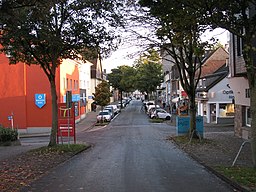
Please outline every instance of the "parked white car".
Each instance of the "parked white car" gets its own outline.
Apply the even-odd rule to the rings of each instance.
[[[171,114],[164,110],[165,109],[158,108],[160,109],[156,109],[151,115],[151,118],[158,118],[168,120],[172,119],[171,118]]]
[[[111,118],[114,118],[115,115],[113,107],[104,107],[103,111],[104,110],[105,111],[106,110],[107,112],[108,110],[111,116]]]
[[[148,105],[147,112],[148,114],[150,110],[155,109],[157,109],[161,107],[158,105],[152,104],[154,105]]]
[[[115,115],[120,112],[120,110],[117,105],[111,104],[113,105],[108,105],[105,107],[109,108],[107,107],[112,107]]]
[[[112,118],[110,112],[106,110],[102,110],[104,111],[100,111],[96,118],[97,118],[97,122],[103,121],[104,122],[110,122]]]

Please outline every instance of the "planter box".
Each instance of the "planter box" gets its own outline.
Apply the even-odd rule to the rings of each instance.
[[[190,125],[190,116],[177,116],[176,119],[176,134],[179,135],[187,135],[189,131]],[[196,130],[199,135],[203,138],[204,134],[204,127],[203,120],[203,116],[197,116],[196,119]]]

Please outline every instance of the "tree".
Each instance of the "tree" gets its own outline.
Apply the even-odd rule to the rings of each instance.
[[[56,145],[57,121],[58,123],[57,108],[57,98],[55,80],[56,70],[61,63],[62,59],[68,58],[72,59],[76,58],[80,55],[86,55],[85,52],[92,53],[96,55],[101,55],[103,51],[106,53],[114,48],[116,44],[112,43],[116,36],[112,28],[121,24],[121,17],[118,12],[118,8],[121,4],[116,0],[88,1],[72,0],[36,1],[18,0],[20,1],[11,0],[9,1],[3,1],[0,12],[0,21],[3,27],[0,38],[0,44],[4,46],[0,51],[10,54],[9,60],[11,64],[15,64],[20,61],[29,65],[33,64],[40,65],[47,76],[50,83],[52,100],[52,126],[49,146]],[[89,52],[96,49],[96,51]]]
[[[108,105],[110,101],[110,98],[112,95],[110,91],[110,87],[107,81],[103,80],[100,84],[99,83],[95,89],[95,93],[93,93],[95,102],[96,102],[98,106],[99,105],[101,106],[101,110],[103,110],[104,106]]]
[[[197,12],[190,8],[185,6],[181,3],[174,1],[161,1],[145,0],[141,0],[140,2],[142,6],[148,7],[150,15],[154,17],[157,21],[158,27],[156,33],[157,37],[161,40],[161,49],[166,55],[170,55],[172,59],[170,61],[177,67],[179,74],[181,84],[184,90],[187,94],[189,99],[189,104],[190,126],[189,137],[197,138],[196,129],[196,102],[195,100],[196,90],[199,78],[196,81],[196,77],[200,77],[201,71],[201,64],[202,66],[201,58],[207,45],[207,42],[201,42],[200,36],[207,28],[201,25],[201,21],[198,16],[198,12]]]
[[[179,2],[179,4],[183,4],[183,6],[191,9],[197,13],[197,17],[201,22],[204,26],[209,26],[213,29],[219,27],[226,29],[230,32],[235,35],[242,40],[242,52],[241,56],[244,58],[246,69],[246,73],[248,80],[250,92],[250,106],[252,120],[251,125],[251,133],[252,131],[251,140],[252,152],[254,167],[256,167],[256,105],[256,78],[255,55],[256,47],[255,43],[256,29],[256,21],[255,10],[256,4],[255,0],[232,1],[224,0],[220,1],[216,0],[209,1],[197,0],[186,1],[182,0],[176,1],[168,1],[164,2],[175,5],[174,2]],[[181,7],[175,6],[174,9],[177,10],[181,9]],[[159,3],[156,0],[155,3]]]
[[[136,73],[135,69],[132,67],[126,65],[122,65],[122,66],[117,67],[119,68],[112,69],[110,74],[108,74],[108,79],[111,86],[116,89],[120,92],[120,96],[121,108],[122,106],[122,98],[123,92],[131,92],[135,90],[134,84]]]
[[[207,24],[211,25],[213,27],[220,27],[226,29],[230,32],[235,35],[242,40],[242,55],[244,59],[246,68],[250,92],[250,108],[252,120],[251,125],[251,129],[252,137],[251,135],[252,156],[254,167],[256,167],[256,107],[256,73],[255,56],[256,46],[255,42],[256,30],[256,22],[255,11],[256,5],[254,0],[234,1],[228,1],[226,0],[222,1],[218,1],[214,0],[214,1],[203,4],[201,1],[191,7],[198,9],[205,14],[201,15]]]
[[[141,57],[136,61],[135,65],[137,70],[136,81],[136,87],[139,91],[148,93],[146,94],[148,95],[153,93],[151,92],[156,92],[157,88],[163,81],[164,76],[163,78],[162,66],[160,62],[160,57],[157,51],[153,49],[151,49],[141,55]]]

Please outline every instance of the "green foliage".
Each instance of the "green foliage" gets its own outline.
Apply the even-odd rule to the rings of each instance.
[[[120,91],[131,92],[135,90],[134,83],[135,79],[136,71],[134,68],[129,66],[124,65],[122,66],[117,67],[119,68],[112,69],[110,74],[108,74],[108,78],[110,85],[119,90]]]
[[[4,2],[2,9],[1,7],[0,23],[4,23],[4,28],[0,43],[4,46],[2,50],[10,55],[10,63],[16,63],[20,61],[30,64],[40,64],[46,70],[49,63],[60,64],[60,62],[52,61],[67,58],[75,58],[82,52],[89,52],[84,50],[96,49],[95,47],[102,47],[106,52],[115,47],[115,43],[111,43],[116,37],[114,33],[113,26],[119,25],[122,17],[118,15],[116,9],[119,4],[115,0],[101,1],[93,1],[66,0],[62,1],[35,1],[32,5],[26,6],[20,6],[17,1]],[[110,28],[106,29],[107,25]],[[93,54],[95,55],[95,50]]]
[[[206,31],[207,27],[202,22],[203,20],[200,16],[200,12],[191,8],[191,7],[185,5],[184,1],[171,1],[165,0],[161,1],[149,0],[140,0],[141,5],[148,8],[148,12],[154,19],[158,21],[158,25],[155,32],[157,36],[161,41],[161,48],[163,59],[167,59],[177,70],[179,74],[179,79],[182,86],[184,90],[188,95],[190,102],[189,111],[190,109],[190,123],[191,127],[190,131],[192,134],[196,126],[196,107],[195,100],[196,90],[199,79],[201,72],[201,66],[202,64],[201,59],[208,42],[202,42],[200,38],[201,34]]]
[[[17,130],[13,130],[10,128],[6,128],[0,127],[0,143],[2,143],[12,141],[16,141],[18,137],[18,133]]]
[[[160,62],[160,57],[157,51],[156,51],[152,49],[142,55],[137,62],[136,66],[137,71],[136,78],[136,88],[142,92],[151,93],[157,90],[157,86],[161,86],[160,85],[163,81],[164,76],[163,78],[162,66]]]
[[[110,91],[110,87],[107,81],[102,81],[100,84],[99,83],[95,89],[95,93],[93,93],[95,102],[99,105],[103,107],[109,104],[110,100],[110,98],[112,95]]]

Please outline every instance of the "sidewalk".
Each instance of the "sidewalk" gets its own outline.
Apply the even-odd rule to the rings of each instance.
[[[76,131],[77,133],[85,131],[90,129],[93,128],[96,122],[96,117],[99,111],[99,109],[97,109],[96,112],[92,111],[86,114],[86,117],[82,120],[76,124]]]
[[[35,145],[23,145],[5,146],[0,146],[0,161],[3,161],[9,158],[11,158],[26,152],[32,149],[38,148],[44,146],[42,145],[37,144]],[[78,123],[76,125],[76,134],[90,129],[95,125],[96,121],[96,117],[98,113],[99,110],[95,111],[97,112],[89,112],[87,113],[85,118]],[[51,134],[47,133],[39,134],[26,134],[20,135],[20,138],[42,137],[49,137],[49,135]]]

